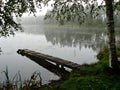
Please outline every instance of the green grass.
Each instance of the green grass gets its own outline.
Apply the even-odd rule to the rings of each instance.
[[[118,71],[112,70],[112,69],[108,67],[108,49],[106,48],[100,52],[99,55],[101,55],[100,59],[102,59],[98,62],[90,65],[83,65],[83,67],[79,70],[74,70],[72,71],[70,76],[68,80],[67,80],[63,83],[54,87],[50,87],[45,90],[120,90],[120,73],[116,72]],[[117,53],[118,51],[118,56],[120,56],[120,44],[117,49],[118,50]]]

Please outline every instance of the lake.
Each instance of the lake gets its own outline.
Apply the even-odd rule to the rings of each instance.
[[[2,50],[0,57],[0,72],[4,71],[6,69],[6,65],[8,67],[9,75],[12,79],[19,70],[23,80],[29,79],[33,72],[38,71],[41,73],[42,81],[43,84],[49,83],[51,79],[52,80],[58,80],[59,78],[58,76],[46,69],[36,63],[28,58],[24,56],[19,55],[16,51],[19,49],[28,49],[33,50],[39,52],[57,57],[59,57],[79,64],[83,64],[88,63],[86,64],[94,63],[98,61],[96,57],[96,56],[100,49],[102,49],[107,43],[107,34],[105,30],[98,29],[84,28],[68,26],[57,26],[46,25],[42,23],[43,24],[31,25],[24,25],[24,32],[16,32],[16,34],[15,36],[11,36],[7,38],[3,37],[0,38],[0,46]],[[5,78],[3,73],[1,73],[0,76],[0,80],[3,81],[4,79]],[[120,40],[119,33],[117,33],[117,38],[118,42]]]

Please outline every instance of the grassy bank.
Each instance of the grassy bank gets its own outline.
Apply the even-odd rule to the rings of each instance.
[[[98,56],[100,59],[100,61],[94,64],[88,65],[83,65],[83,67],[79,70],[74,70],[72,71],[70,76],[68,80],[67,80],[63,83],[59,85],[57,85],[53,87],[49,86],[50,87],[45,88],[45,90],[120,90],[120,73],[117,71],[113,70],[108,67],[108,50],[106,47],[105,49],[101,51],[98,55]],[[118,49],[118,56],[120,56],[120,44],[117,49]]]

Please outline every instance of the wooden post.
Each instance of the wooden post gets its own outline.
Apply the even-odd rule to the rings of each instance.
[[[56,63],[56,66],[59,67],[59,64]]]
[[[64,66],[62,65],[61,64],[61,69],[64,69],[65,70]]]

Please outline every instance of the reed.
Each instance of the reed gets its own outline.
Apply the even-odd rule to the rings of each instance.
[[[5,80],[4,81],[0,83],[0,90],[38,90],[42,85],[42,80],[40,72],[36,71],[33,73],[29,79],[22,81],[20,71],[17,72],[13,78],[10,78],[8,70],[8,69],[7,65],[6,68],[3,72],[2,70],[2,74],[4,74]]]

